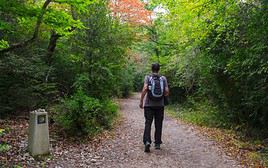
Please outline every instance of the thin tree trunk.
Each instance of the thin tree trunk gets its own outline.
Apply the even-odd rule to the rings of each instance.
[[[47,54],[46,58],[47,60],[47,64],[50,66],[52,62],[52,57],[55,50],[57,44],[57,40],[62,36],[58,34],[54,31],[52,31],[50,38],[49,44],[47,50]]]
[[[49,67],[49,69],[46,76],[45,81],[48,82],[50,72],[51,72],[52,67],[51,67],[53,60],[53,55],[56,48],[58,39],[63,36],[59,34],[56,31],[52,30],[50,37],[50,39],[47,50],[46,58],[46,62]],[[76,19],[76,15],[72,7],[72,11],[71,9],[73,19],[77,20]],[[70,27],[72,28],[68,31],[71,32],[75,30],[75,27]]]
[[[54,52],[57,44],[57,40],[62,36],[58,34],[54,31],[52,31],[51,34],[50,39],[47,50],[46,58],[46,62],[49,67],[49,69],[46,76],[45,81],[47,84],[49,77],[52,67],[51,67],[53,59],[52,58]]]

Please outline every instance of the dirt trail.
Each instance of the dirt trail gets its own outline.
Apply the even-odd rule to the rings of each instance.
[[[144,147],[142,142],[142,138],[144,126],[144,120],[143,111],[138,108],[139,96],[137,94],[129,99],[120,100],[121,110],[123,117],[123,122],[115,131],[116,136],[112,139],[105,141],[97,150],[90,154],[87,150],[81,150],[83,146],[82,145],[78,151],[71,153],[77,153],[76,157],[72,160],[72,154],[69,155],[69,159],[56,162],[55,164],[59,167],[98,167],[109,168],[107,167],[116,168],[147,168],[149,167],[156,168],[222,168],[241,167],[238,162],[224,154],[221,149],[216,146],[215,143],[202,136],[190,126],[182,124],[167,116],[165,116],[163,130],[163,143],[161,146],[161,150],[156,150],[151,147],[151,153],[144,153]],[[75,159],[79,156],[79,160]]]

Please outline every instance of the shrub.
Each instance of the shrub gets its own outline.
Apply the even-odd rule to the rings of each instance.
[[[69,98],[64,98],[62,105],[57,105],[56,112],[53,116],[56,123],[60,126],[68,133],[72,135],[88,135],[92,136],[104,129],[107,129],[111,127],[113,119],[116,118],[117,106],[110,101],[105,101],[101,102],[100,100],[87,96],[83,91],[79,90],[75,94]]]

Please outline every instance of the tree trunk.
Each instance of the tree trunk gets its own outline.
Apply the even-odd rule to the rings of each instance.
[[[52,57],[55,50],[57,44],[57,40],[62,36],[58,34],[54,31],[52,31],[50,38],[49,44],[47,50],[47,54],[46,59],[48,60],[46,60],[48,65],[50,66],[52,62]]]
[[[45,81],[47,84],[48,80],[52,67],[51,67],[53,59],[52,58],[54,52],[57,44],[57,40],[62,36],[58,34],[54,31],[52,31],[51,34],[50,39],[47,50],[46,58],[46,62],[49,67],[49,69],[46,76]]]

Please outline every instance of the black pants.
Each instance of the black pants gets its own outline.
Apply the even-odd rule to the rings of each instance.
[[[151,143],[151,127],[153,119],[155,120],[155,132],[154,136],[155,140],[155,144],[161,144],[162,142],[161,138],[162,134],[162,127],[164,115],[164,107],[145,107],[144,110],[145,122],[145,126],[143,140],[144,144],[147,142]]]

